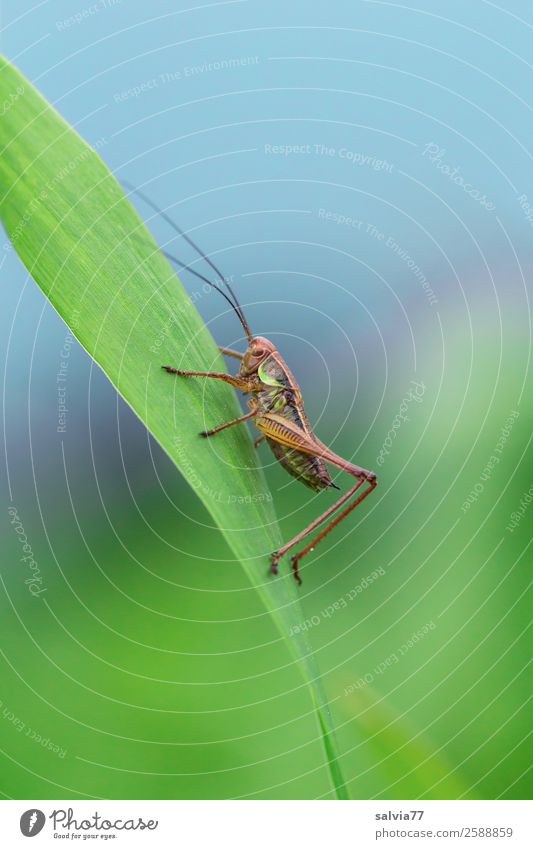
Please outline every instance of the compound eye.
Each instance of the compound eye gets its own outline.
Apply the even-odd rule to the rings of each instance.
[[[265,353],[265,349],[263,348],[258,348],[254,350],[254,357],[259,358],[263,357]]]

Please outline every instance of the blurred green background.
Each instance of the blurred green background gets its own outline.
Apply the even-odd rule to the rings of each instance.
[[[496,6],[433,1],[420,12],[391,4],[349,2],[314,9],[303,3],[217,3],[95,4],[91,13],[67,0],[32,8],[27,1],[7,4],[3,50],[99,151],[118,177],[137,183],[194,235],[233,280],[254,331],[273,339],[297,376],[316,433],[337,452],[379,473],[379,488],[304,564],[301,594],[306,626],[328,691],[351,795],[360,798],[527,798],[530,794],[528,597],[531,528],[530,385],[531,167],[526,147],[529,127],[525,1]],[[1,529],[1,791],[7,798],[316,798],[332,793],[312,705],[286,648],[196,496],[75,342],[11,252],[3,250],[0,322],[4,372],[3,519]],[[285,538],[298,531],[330,503],[330,494],[315,495],[285,475],[262,445],[257,461],[264,465]],[[219,344],[242,346],[239,327],[220,299],[184,273],[182,277]],[[20,541],[22,530],[40,571],[42,594],[32,596]],[[172,231],[139,205],[160,243],[171,244]],[[59,430],[59,387],[67,393],[64,431]],[[176,241],[171,248],[188,262],[194,257]]]

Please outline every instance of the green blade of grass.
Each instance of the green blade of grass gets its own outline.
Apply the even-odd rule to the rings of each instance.
[[[209,381],[208,387],[197,381],[173,379],[161,369],[162,362],[198,370],[225,370],[214,341],[177,278],[103,161],[10,63],[0,56],[0,101],[4,107],[0,135],[0,216],[20,259],[55,309],[179,469],[201,499],[246,572],[298,664],[317,710],[317,732],[321,737],[333,787],[338,798],[347,798],[335,748],[333,726],[317,668],[304,633],[290,635],[292,625],[303,620],[295,583],[289,575],[272,580],[267,577],[268,554],[279,546],[280,537],[265,480],[256,466],[251,440],[244,426],[217,435],[216,455],[197,432],[234,417],[240,413],[234,391],[219,381]]]
[[[450,799],[475,798],[462,774],[448,760],[444,747],[437,748],[428,736],[414,725],[407,717],[401,716],[387,699],[368,684],[352,692],[343,700],[342,711],[347,717],[357,718],[358,732],[364,734],[365,746],[373,752],[374,769],[383,774],[386,798],[403,799]]]

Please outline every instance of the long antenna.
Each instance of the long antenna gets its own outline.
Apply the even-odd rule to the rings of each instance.
[[[236,314],[244,330],[249,341],[250,341],[252,337],[248,326],[242,315],[229,297],[219,286],[208,279],[188,266],[172,254],[164,250],[161,251],[166,258],[175,263],[180,267],[187,270],[198,278],[202,280],[221,294]]]
[[[219,269],[214,263],[202,250],[191,237],[186,234],[173,220],[170,216],[159,207],[150,197],[127,181],[122,180],[122,185],[141,198],[156,212],[181,236],[185,239],[212,268],[229,291],[234,301],[235,306],[240,316],[241,322],[246,330],[248,338],[251,338],[251,334],[241,306],[232,288]]]

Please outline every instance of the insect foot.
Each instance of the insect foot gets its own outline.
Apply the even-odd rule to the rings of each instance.
[[[293,573],[296,580],[301,586],[302,580],[298,570],[298,562],[301,556],[297,554],[291,557],[291,564]]]
[[[302,580],[299,574],[298,567],[298,562],[302,554],[298,554],[291,557],[291,561],[293,573],[295,578],[299,584],[302,584]],[[271,556],[271,562],[270,573],[274,575],[278,575],[278,564],[281,557],[279,552],[274,552]]]
[[[276,552],[271,555],[271,565],[270,570],[271,574],[278,575],[278,567],[279,557],[277,553],[278,552]]]
[[[169,365],[163,365],[160,367],[169,373],[180,375],[185,375],[188,373],[185,371],[179,370]]]

